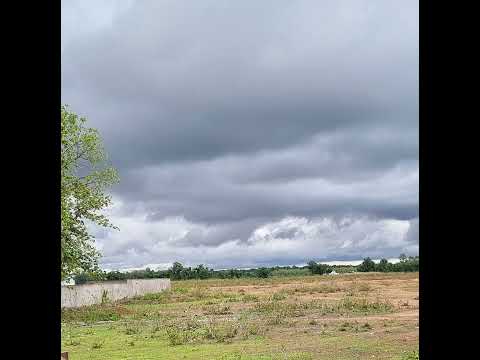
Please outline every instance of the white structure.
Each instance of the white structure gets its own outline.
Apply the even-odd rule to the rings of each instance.
[[[338,275],[337,271],[336,273],[335,270],[332,270],[329,274],[330,275]]]
[[[69,286],[61,286],[61,307],[66,308],[77,307],[96,304],[99,304],[106,300],[113,301],[151,293],[157,293],[165,290],[171,288],[170,279],[133,279],[122,281],[108,281]]]
[[[64,286],[71,285],[75,285],[75,282],[72,278],[61,282],[61,285]]]

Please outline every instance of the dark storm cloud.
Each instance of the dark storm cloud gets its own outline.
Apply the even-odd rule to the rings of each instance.
[[[144,224],[162,223],[160,233],[167,227],[185,226],[181,236],[152,236],[152,242],[169,244],[163,253],[175,256],[175,249],[190,246],[215,248],[234,240],[243,245],[259,226],[288,216],[317,217],[368,216],[380,219],[410,220],[418,217],[418,3],[414,1],[395,2],[379,1],[143,1],[127,1],[121,6],[115,1],[85,2],[62,2],[62,101],[89,119],[103,136],[113,164],[119,168],[121,183],[113,189],[114,197],[123,204],[114,216],[123,217],[142,209]],[[115,256],[126,252],[132,263],[146,261],[149,245],[115,238]],[[196,226],[163,220],[172,217],[182,217]],[[289,261],[272,253],[272,261]],[[350,256],[340,250],[336,257]],[[249,254],[262,261],[261,255]]]
[[[232,2],[223,6],[219,1],[191,2],[140,1],[103,31],[94,33],[66,46],[62,62],[64,99],[88,115],[103,130],[115,161],[131,166],[145,161],[151,163],[168,160],[209,158],[231,152],[242,152],[293,144],[315,134],[360,123],[368,131],[367,123],[403,122],[411,126],[415,121],[417,86],[416,17],[409,4],[397,8],[378,1],[366,5],[359,2],[301,2]]]
[[[193,221],[221,222],[266,216],[278,217],[292,214],[306,216],[329,215],[347,213],[367,214],[405,219],[418,216],[417,194],[418,182],[418,165],[412,145],[408,140],[381,136],[382,141],[373,141],[368,138],[356,146],[353,135],[349,146],[346,139],[336,139],[325,144],[318,140],[303,146],[262,153],[255,156],[246,155],[228,156],[209,161],[176,164],[136,169],[123,174],[123,181],[115,191],[128,202],[142,202],[154,213],[149,217],[157,220],[169,215],[182,215]],[[404,156],[401,160],[389,153],[388,143],[392,143]],[[342,149],[337,149],[339,142],[344,144]],[[130,191],[132,185],[136,185],[136,191]],[[360,150],[365,148],[369,149],[364,154]]]

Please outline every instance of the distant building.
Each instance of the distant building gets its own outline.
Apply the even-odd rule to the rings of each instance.
[[[337,275],[338,273],[334,270],[333,270],[328,274],[331,275]]]

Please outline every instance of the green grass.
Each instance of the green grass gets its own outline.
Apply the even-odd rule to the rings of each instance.
[[[107,325],[95,326],[92,334],[86,334],[85,329],[77,329],[75,337],[80,344],[72,346],[63,341],[62,350],[68,351],[72,360],[98,359],[260,359],[343,359],[366,358],[371,358],[372,353],[376,358],[412,360],[416,357],[395,357],[395,354],[414,354],[405,345],[388,339],[360,338],[351,336],[348,331],[339,335],[320,336],[316,334],[312,334],[296,337],[295,341],[302,343],[307,349],[315,345],[316,351],[282,350],[282,343],[287,349],[295,347],[291,339],[285,339],[281,342],[277,341],[269,341],[265,337],[257,336],[232,342],[224,341],[229,338],[228,331],[219,335],[214,333],[210,342],[199,343],[182,341],[178,343],[172,344],[168,336],[161,335],[156,338],[145,332],[128,335],[121,329],[109,329]],[[365,353],[369,357],[362,357]]]
[[[75,321],[93,323],[91,322],[108,321],[116,321],[121,319],[128,311],[125,307],[120,305],[115,305],[106,304],[102,305],[85,306],[81,308],[75,309],[66,309],[62,310],[62,322],[70,322]]]
[[[401,360],[419,360],[419,355],[418,351],[414,350],[414,351],[409,352],[402,357]]]

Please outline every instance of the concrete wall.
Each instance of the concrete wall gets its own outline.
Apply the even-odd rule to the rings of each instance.
[[[62,308],[78,307],[88,305],[98,304],[102,302],[103,293],[105,293],[109,301],[113,301],[145,294],[150,293],[157,293],[170,288],[170,279],[134,279],[123,281],[114,281],[91,283],[86,284],[61,287],[61,304]]]

